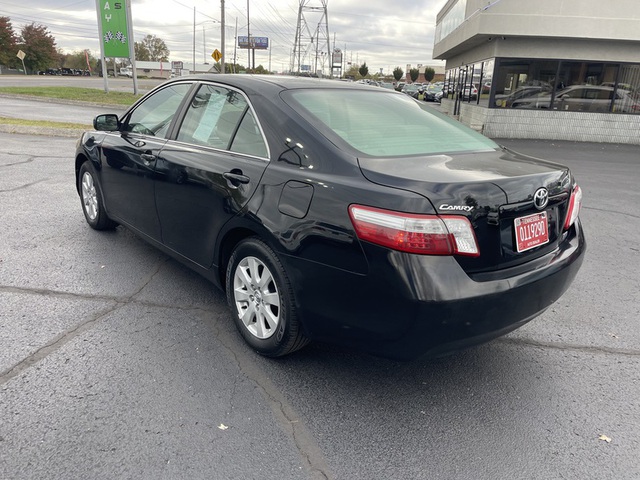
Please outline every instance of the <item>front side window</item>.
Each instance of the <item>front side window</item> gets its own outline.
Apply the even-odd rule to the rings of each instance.
[[[266,145],[260,129],[246,99],[241,93],[221,86],[211,85],[202,85],[192,100],[177,136],[177,141],[262,157],[268,157]]]
[[[123,130],[135,133],[140,133],[146,135],[151,135],[162,138],[166,138],[170,124],[181,102],[191,87],[191,83],[180,83],[171,85],[156,92],[137,105],[126,121]]]

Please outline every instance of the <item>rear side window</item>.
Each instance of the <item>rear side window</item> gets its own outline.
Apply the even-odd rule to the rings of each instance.
[[[407,96],[384,91],[372,90],[372,91],[340,89],[303,89],[287,92],[284,99],[295,107],[312,122],[320,122],[352,147],[365,155],[377,157],[421,155],[474,151],[486,151],[498,148],[497,144],[482,135],[435,111],[430,107],[420,104]]]
[[[178,141],[262,157],[268,157],[266,145],[263,136],[245,97],[238,92],[224,87],[212,85],[202,85],[191,102],[177,136]]]

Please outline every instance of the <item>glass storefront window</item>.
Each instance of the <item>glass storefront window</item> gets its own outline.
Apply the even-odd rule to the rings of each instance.
[[[618,84],[618,88],[621,89],[626,90],[632,93],[640,93],[640,64],[638,65],[622,65],[619,74]]]
[[[477,103],[487,105],[492,83],[494,60],[490,59],[484,61],[448,70],[445,76],[445,95],[449,98],[459,98],[465,102]]]
[[[452,113],[456,116],[459,112],[459,107],[460,103],[473,103],[488,107],[491,92],[494,66],[495,59],[488,59],[481,62],[447,70],[443,90],[444,94],[444,98],[455,100],[455,105]]]
[[[492,106],[512,108],[536,108],[528,102],[543,95],[550,95],[554,87],[558,66],[558,61],[554,61],[519,59],[499,59],[496,74],[493,80],[494,94]]]
[[[492,107],[507,108],[538,109],[569,111],[631,113],[640,113],[640,65],[624,65],[599,62],[583,62],[533,59],[499,59],[494,77],[492,81],[493,89]]]
[[[552,108],[556,110],[569,111],[584,111],[606,113],[612,111],[612,100],[618,96],[614,91],[615,82],[619,65],[608,65],[601,63],[575,62],[562,62],[560,66],[555,98]]]

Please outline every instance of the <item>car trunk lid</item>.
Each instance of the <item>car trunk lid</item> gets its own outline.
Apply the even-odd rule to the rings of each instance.
[[[570,172],[566,167],[525,156],[504,149],[499,150],[447,155],[416,156],[405,158],[394,158],[362,157],[358,159],[362,173],[369,181],[386,186],[412,191],[429,199],[438,214],[462,215],[468,218],[473,226],[480,250],[480,257],[458,257],[458,261],[468,273],[492,271],[516,266],[539,257],[556,248],[562,236],[562,230],[570,196],[571,183]],[[520,234],[516,234],[517,227],[530,224],[538,227],[546,223],[548,241],[543,241],[544,233],[533,231],[542,243],[527,243],[529,231],[519,230]],[[547,193],[548,202],[541,208],[534,203],[537,193],[540,197],[542,193]]]

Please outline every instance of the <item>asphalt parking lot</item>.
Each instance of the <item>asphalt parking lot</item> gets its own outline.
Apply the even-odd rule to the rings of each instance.
[[[0,133],[0,345],[0,479],[84,478],[321,479],[640,479],[640,274],[639,155],[637,146],[510,140],[502,142],[524,153],[561,161],[572,168],[584,192],[582,218],[588,241],[587,257],[573,286],[551,309],[521,329],[484,346],[441,359],[400,363],[318,343],[280,361],[265,359],[249,351],[235,331],[222,293],[203,279],[151,247],[123,228],[105,234],[91,230],[85,223],[73,182],[74,138]]]

